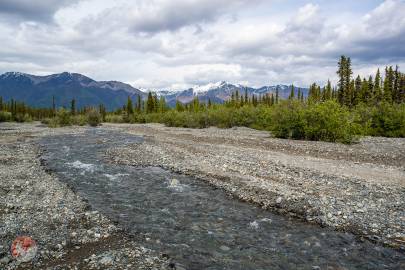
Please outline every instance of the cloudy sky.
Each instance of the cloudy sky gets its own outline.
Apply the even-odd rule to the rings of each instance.
[[[352,57],[356,74],[368,75],[378,67],[396,63],[405,68],[405,0],[341,0],[337,1],[321,0],[306,1],[302,0],[36,0],[0,0],[0,73],[8,71],[18,71],[36,74],[47,74],[65,71],[82,73],[97,80],[117,80],[131,83],[134,87],[183,89],[193,85],[199,85],[223,80],[255,86],[269,85],[284,83],[306,86],[315,81],[322,84],[329,78],[335,80],[336,63],[339,56],[344,54]]]

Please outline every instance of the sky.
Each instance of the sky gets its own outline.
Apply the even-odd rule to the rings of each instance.
[[[114,80],[126,82],[137,88],[182,90],[195,85],[203,85],[211,82],[224,81],[257,87],[266,85],[292,84],[305,87],[314,82],[323,85],[329,78],[335,83],[338,58],[341,54],[352,57],[354,73],[366,76],[375,73],[376,69],[391,65],[405,66],[405,0],[342,0],[338,1],[322,0],[305,1],[301,0],[72,0],[0,0],[0,73],[15,71],[39,75],[58,73],[65,71],[81,73],[96,80]]]

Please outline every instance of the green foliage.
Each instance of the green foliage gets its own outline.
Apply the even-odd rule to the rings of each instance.
[[[17,113],[14,117],[14,119],[15,121],[20,123],[27,122],[32,122],[32,118],[29,114],[25,113],[26,114],[21,113]]]
[[[122,115],[112,114],[107,114],[105,118],[106,123],[107,122],[114,123],[123,123],[125,122],[123,117]]]
[[[336,142],[351,143],[356,133],[355,125],[351,119],[349,111],[344,107],[340,106],[337,102],[331,100],[326,102],[306,105],[296,101],[286,101],[275,107],[272,115],[273,119],[272,131],[276,137],[283,138],[317,140],[332,142]]]
[[[71,117],[71,113],[65,109],[61,108],[63,109],[59,109],[56,114],[56,118],[57,120],[58,126],[68,126],[72,124]]]
[[[272,129],[271,127],[273,133],[276,137],[283,138],[301,139],[305,137],[304,132],[304,106],[301,102],[292,100],[290,101],[285,101],[281,102],[278,106],[276,106],[272,114],[273,124]]]
[[[376,136],[395,137],[405,137],[405,104],[396,104],[392,105],[384,102],[372,110],[371,126],[370,135]]]
[[[339,105],[336,101],[328,101],[327,102],[316,104],[312,106],[308,106],[304,111],[303,117],[304,119],[304,137],[301,137],[308,140],[334,142],[350,143],[352,142],[357,131],[356,125],[352,120],[348,109]]]
[[[86,115],[88,124],[93,127],[95,127],[101,124],[102,120],[102,116],[97,110],[93,109],[89,111],[88,111]]]
[[[87,117],[84,115],[76,115],[71,118],[71,120],[73,125],[81,126],[85,126],[87,123]]]
[[[12,114],[10,112],[0,111],[0,122],[5,122],[12,121]]]
[[[59,127],[58,120],[55,116],[54,118],[44,118],[41,120],[41,124],[42,123],[46,125],[51,128],[55,128]]]

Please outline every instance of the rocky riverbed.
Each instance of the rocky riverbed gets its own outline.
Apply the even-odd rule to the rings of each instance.
[[[358,143],[350,146],[338,144],[272,139],[269,133],[244,128],[224,129],[213,128],[198,130],[165,127],[161,125],[126,125],[104,124],[102,129],[123,132],[143,137],[141,141],[108,149],[104,157],[108,161],[115,164],[162,167],[186,175],[190,175],[224,190],[230,195],[241,200],[253,203],[272,211],[336,229],[354,233],[360,237],[397,249],[403,254],[405,247],[405,139],[365,138]],[[43,164],[41,160],[41,149],[38,142],[47,136],[83,134],[89,128],[77,127],[49,129],[37,123],[27,124],[1,123],[0,128],[0,269],[172,269],[176,267],[166,255],[144,247],[142,237],[136,234],[131,236],[103,214],[90,207],[89,203]],[[10,247],[13,240],[20,235],[32,236],[38,246],[38,255],[29,263],[20,263],[11,256]],[[396,265],[405,265],[401,260],[402,255],[396,255]]]
[[[319,142],[296,141],[271,138],[268,133],[245,128],[223,129],[211,128],[198,130],[194,129],[171,128],[153,124],[146,125],[106,125],[110,128],[122,130],[146,138],[142,143],[134,144],[130,147],[111,149],[106,154],[112,162],[140,166],[158,166],[202,179],[244,201],[255,203],[267,209],[340,230],[350,232],[374,242],[405,251],[405,139],[392,138],[364,138],[358,144],[347,145]]]
[[[85,201],[73,192],[71,188],[59,181],[53,173],[45,171],[39,159],[40,151],[36,143],[36,139],[47,135],[53,135],[83,132],[83,128],[49,129],[35,123],[20,125],[7,123],[0,125],[0,269],[169,269],[167,260],[154,252],[141,246],[112,222],[100,213],[91,209]],[[38,253],[34,260],[27,263],[20,263],[11,256],[10,250],[11,242],[20,235],[29,236],[36,241],[38,248]]]

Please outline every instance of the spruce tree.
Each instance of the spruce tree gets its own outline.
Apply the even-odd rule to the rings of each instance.
[[[379,103],[382,99],[381,81],[381,78],[380,71],[378,68],[375,78],[374,83],[374,87],[373,91],[374,95],[374,103]]]
[[[399,69],[398,65],[397,65],[394,72],[394,76],[393,91],[393,101],[396,103],[400,103],[400,80],[401,72],[400,74]]]
[[[370,74],[368,82],[368,91],[365,96],[365,100],[364,101],[368,103],[372,103],[374,99],[375,94],[374,91],[374,83],[373,78]]]
[[[357,104],[362,102],[363,100],[363,93],[361,92],[362,88],[362,84],[363,82],[359,75],[356,77],[355,84],[353,98],[353,105],[357,105]]]
[[[342,55],[339,62],[338,63],[338,72],[337,70],[338,78],[338,99],[339,103],[343,104],[344,102],[344,92],[346,88],[346,76],[345,78],[346,70],[346,63],[347,61],[346,56]]]
[[[57,115],[56,114],[56,107],[55,100],[55,96],[52,96],[52,106],[53,116]]]
[[[278,85],[276,88],[276,92],[275,103],[278,104],[279,102],[279,90]]]
[[[291,85],[291,91],[289,97],[289,99],[294,99],[295,98],[295,94],[294,85]]]
[[[127,101],[126,110],[128,115],[132,115],[134,111],[133,110],[132,100],[130,96],[128,96]]]
[[[141,113],[141,105],[142,107],[141,102],[142,104],[141,96],[139,95],[137,95],[137,99],[136,110],[138,114]]]
[[[383,85],[384,85],[383,96],[384,96],[384,100],[391,104],[392,100],[392,93],[393,83],[394,79],[392,66],[388,67],[390,68],[386,67],[385,72],[385,77]]]
[[[325,90],[325,100],[329,100],[332,99],[332,93],[333,95],[332,90],[333,92],[330,80],[328,78],[328,80]]]
[[[152,113],[154,110],[154,99],[151,92],[150,93],[149,91],[147,100],[146,105],[146,112],[148,113]]]
[[[71,102],[71,107],[70,111],[72,115],[75,115],[76,113],[76,103],[75,99],[72,99]]]

